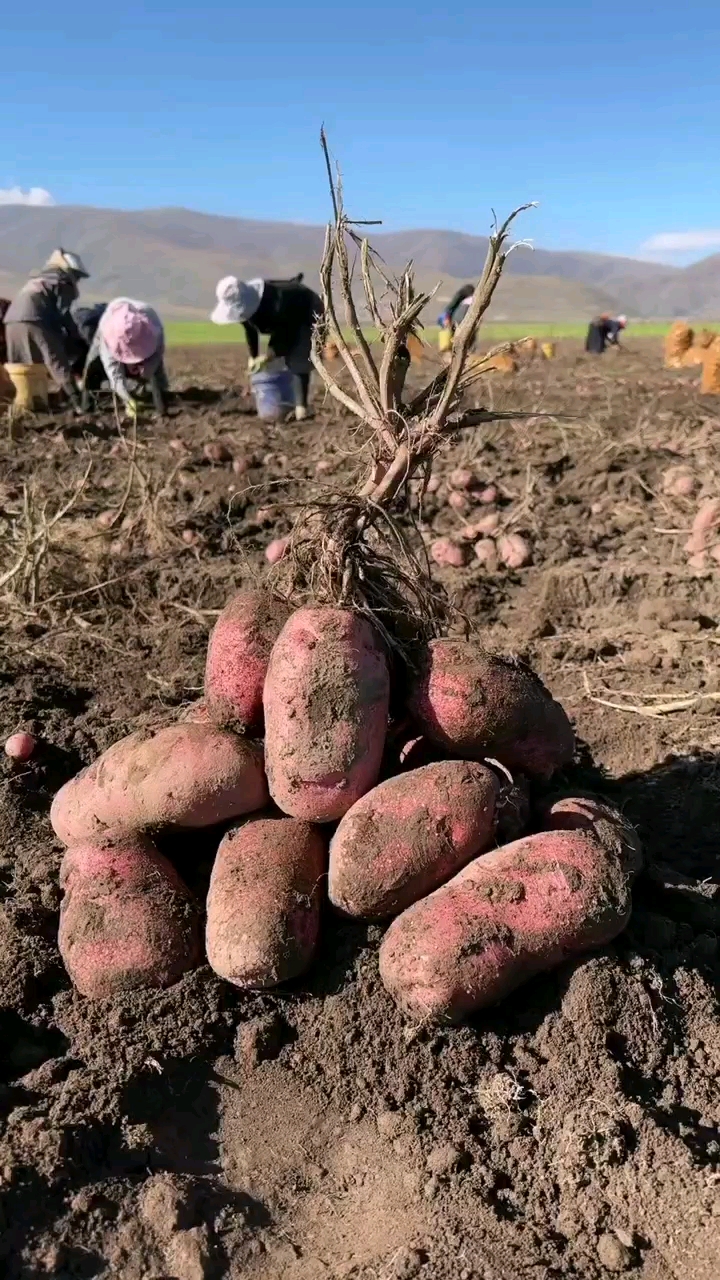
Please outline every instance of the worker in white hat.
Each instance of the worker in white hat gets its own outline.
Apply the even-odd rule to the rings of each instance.
[[[53,379],[66,393],[76,411],[80,412],[80,399],[77,382],[72,369],[74,353],[81,341],[69,308],[79,295],[78,282],[89,274],[78,254],[59,248],[53,251],[42,269],[32,275],[11,304],[5,316],[7,351],[7,362],[19,364],[44,364]]]
[[[265,280],[258,278],[244,281],[235,276],[228,276],[219,281],[216,290],[217,303],[210,319],[218,325],[243,323],[249,352],[249,367],[251,372],[259,370],[264,360],[283,359],[293,376],[295,399],[295,417],[299,421],[308,417],[308,398],[311,368],[312,330],[323,314],[322,302],[318,295],[303,283],[301,274],[289,280]],[[260,356],[260,334],[268,336],[267,356]]]

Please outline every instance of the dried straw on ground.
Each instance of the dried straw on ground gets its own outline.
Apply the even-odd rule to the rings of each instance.
[[[683,365],[683,355],[693,346],[693,329],[684,321],[676,321],[671,327],[666,336],[664,345],[665,365],[669,368],[677,368]]]

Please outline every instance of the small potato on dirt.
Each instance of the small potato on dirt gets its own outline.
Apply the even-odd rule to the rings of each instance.
[[[420,654],[418,670],[411,684],[407,708],[419,732],[455,754],[468,759],[495,759],[512,771],[518,769],[532,776],[549,777],[558,768],[571,762],[574,752],[574,734],[566,714],[531,668],[522,662],[490,654],[474,641],[440,639],[431,641]]]
[[[269,564],[274,565],[284,558],[288,551],[290,544],[290,538],[287,536],[281,538],[273,539],[268,545],[265,552],[265,557]]]
[[[473,490],[472,496],[478,503],[489,505],[495,503],[498,498],[498,491],[496,485],[489,485],[484,487]]]
[[[467,513],[471,508],[471,502],[465,493],[458,490],[451,490],[447,499],[448,505],[455,511],[460,514]]]
[[[115,522],[117,517],[117,512],[108,510],[100,513],[96,518],[96,522],[100,528],[107,530],[111,528]]]
[[[467,547],[459,544],[449,537],[444,537],[434,540],[430,547],[430,556],[435,563],[441,566],[457,568],[465,567],[469,560],[469,553]]]
[[[341,820],[331,842],[328,886],[330,901],[346,915],[370,919],[394,915],[429,893],[492,843],[496,822],[496,805],[502,787],[493,771],[478,763],[453,760],[430,764],[385,780],[359,800]]]
[[[247,473],[252,467],[252,461],[244,456],[239,457],[234,457],[232,464],[232,470],[235,475],[242,475]]]
[[[284,626],[271,653],[264,693],[266,764],[271,795],[279,808],[290,816],[316,822],[337,820],[378,780],[385,745],[390,689],[387,660],[380,636],[368,620],[348,609],[329,607],[305,607],[296,611]]]
[[[477,479],[473,471],[468,468],[459,467],[453,470],[449,476],[449,483],[454,490],[469,490],[477,485]]]
[[[329,474],[333,469],[333,464],[327,459],[322,459],[317,462],[315,469],[317,475],[322,475]]]
[[[209,441],[203,447],[203,458],[212,464],[224,464],[232,461],[232,455],[227,445],[220,441]]]
[[[662,492],[669,496],[690,497],[695,493],[698,487],[697,477],[689,467],[679,466],[667,468],[662,477]]]
[[[182,454],[190,451],[190,447],[188,443],[179,437],[176,437],[169,440],[168,445],[169,449],[175,453]]]
[[[82,995],[93,998],[107,998],[142,986],[157,987],[169,986],[200,961],[199,913],[189,892],[173,868],[146,837],[137,834],[127,838],[107,838],[71,846],[65,853],[60,871],[60,884],[64,894],[61,906],[58,943],[63,962],[73,982]]]
[[[496,543],[492,538],[482,538],[473,546],[474,554],[478,561],[491,573],[496,571],[498,566],[498,557]]]
[[[532,550],[527,540],[518,534],[509,534],[497,539],[497,551],[500,562],[512,569],[519,569],[529,564],[532,559]]]
[[[685,550],[692,555],[698,554],[708,549],[712,543],[719,540],[720,536],[718,529],[720,525],[720,499],[710,499],[701,505],[693,521],[691,534],[685,545]]]
[[[488,513],[473,521],[472,527],[476,535],[480,537],[490,537],[496,534],[500,525],[500,515],[496,512],[488,512]]]
[[[55,833],[64,844],[71,845],[113,833],[124,834],[145,830],[206,827],[260,809],[267,803],[267,786],[263,768],[262,749],[258,744],[213,725],[185,722],[150,731],[141,730],[119,741],[59,790],[52,803],[50,816]]]
[[[441,488],[441,481],[439,476],[431,474],[425,486],[425,491],[428,493],[435,493]]]
[[[4,745],[4,750],[7,757],[15,762],[24,763],[31,759],[36,750],[37,740],[31,733],[20,731],[9,736]]]
[[[548,970],[572,956],[609,942],[621,932],[630,917],[632,874],[615,851],[609,851],[590,829],[545,831],[509,844],[478,857],[441,888],[409,908],[391,924],[380,949],[380,975],[387,989],[406,1014],[423,1021],[456,1022],[475,1011],[497,1002],[535,974]]]
[[[190,528],[184,528],[181,533],[181,539],[184,544],[191,547],[198,547],[202,545],[203,541],[202,537],[197,530]]]
[[[286,604],[264,589],[237,592],[228,602],[215,623],[208,645],[204,685],[205,699],[211,717],[216,724],[236,726],[245,731],[261,730],[263,722],[263,689],[272,648],[291,611]]]
[[[209,963],[219,976],[242,988],[265,989],[299,976],[310,965],[318,939],[322,885],[326,869],[326,843],[319,829],[309,823],[280,815],[264,814],[243,822],[227,833],[220,844],[212,872],[207,903],[206,945]]]

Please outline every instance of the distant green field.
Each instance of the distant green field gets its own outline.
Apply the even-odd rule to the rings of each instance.
[[[488,341],[512,340],[525,336],[552,339],[583,338],[588,324],[581,322],[544,322],[532,321],[527,323],[503,322],[485,324],[481,330],[481,339]],[[165,327],[169,346],[184,346],[237,343],[244,343],[244,331],[241,325],[218,326],[206,321],[168,322]],[[632,323],[628,329],[628,337],[659,337],[664,335],[670,326],[670,321]],[[436,327],[429,327],[424,331],[425,339],[435,345],[437,332]],[[369,337],[373,336],[369,329]]]

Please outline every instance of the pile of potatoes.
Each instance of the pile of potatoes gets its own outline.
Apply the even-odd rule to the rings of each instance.
[[[264,989],[297,977],[309,967],[317,947],[325,898],[346,917],[391,921],[380,950],[381,979],[399,1005],[413,1017],[452,1022],[500,998],[533,974],[614,937],[629,920],[631,883],[639,862],[638,846],[618,814],[591,800],[565,800],[548,811],[541,831],[528,836],[528,780],[549,778],[574,758],[574,734],[565,713],[532,670],[518,661],[492,656],[473,641],[437,638],[419,650],[413,672],[397,674],[370,619],[337,606],[289,608],[262,590],[238,593],[223,610],[209,641],[203,699],[180,722],[122,739],[57,792],[50,814],[55,833],[67,847],[61,869],[60,951],[72,980],[84,996],[105,997],[140,986],[167,986],[203,960],[200,907],[152,838],[212,827],[219,841],[206,901],[205,954],[216,974],[242,988]]]
[[[431,540],[429,549],[432,560],[441,567],[464,568],[475,558],[490,572],[495,572],[500,565],[510,569],[519,569],[532,562],[532,548],[526,536],[507,530],[497,505],[500,496],[496,485],[480,479],[472,469],[458,466],[447,476],[448,488],[444,498],[445,505],[462,521],[457,532]],[[440,487],[440,480],[432,477],[427,488],[434,492]]]

